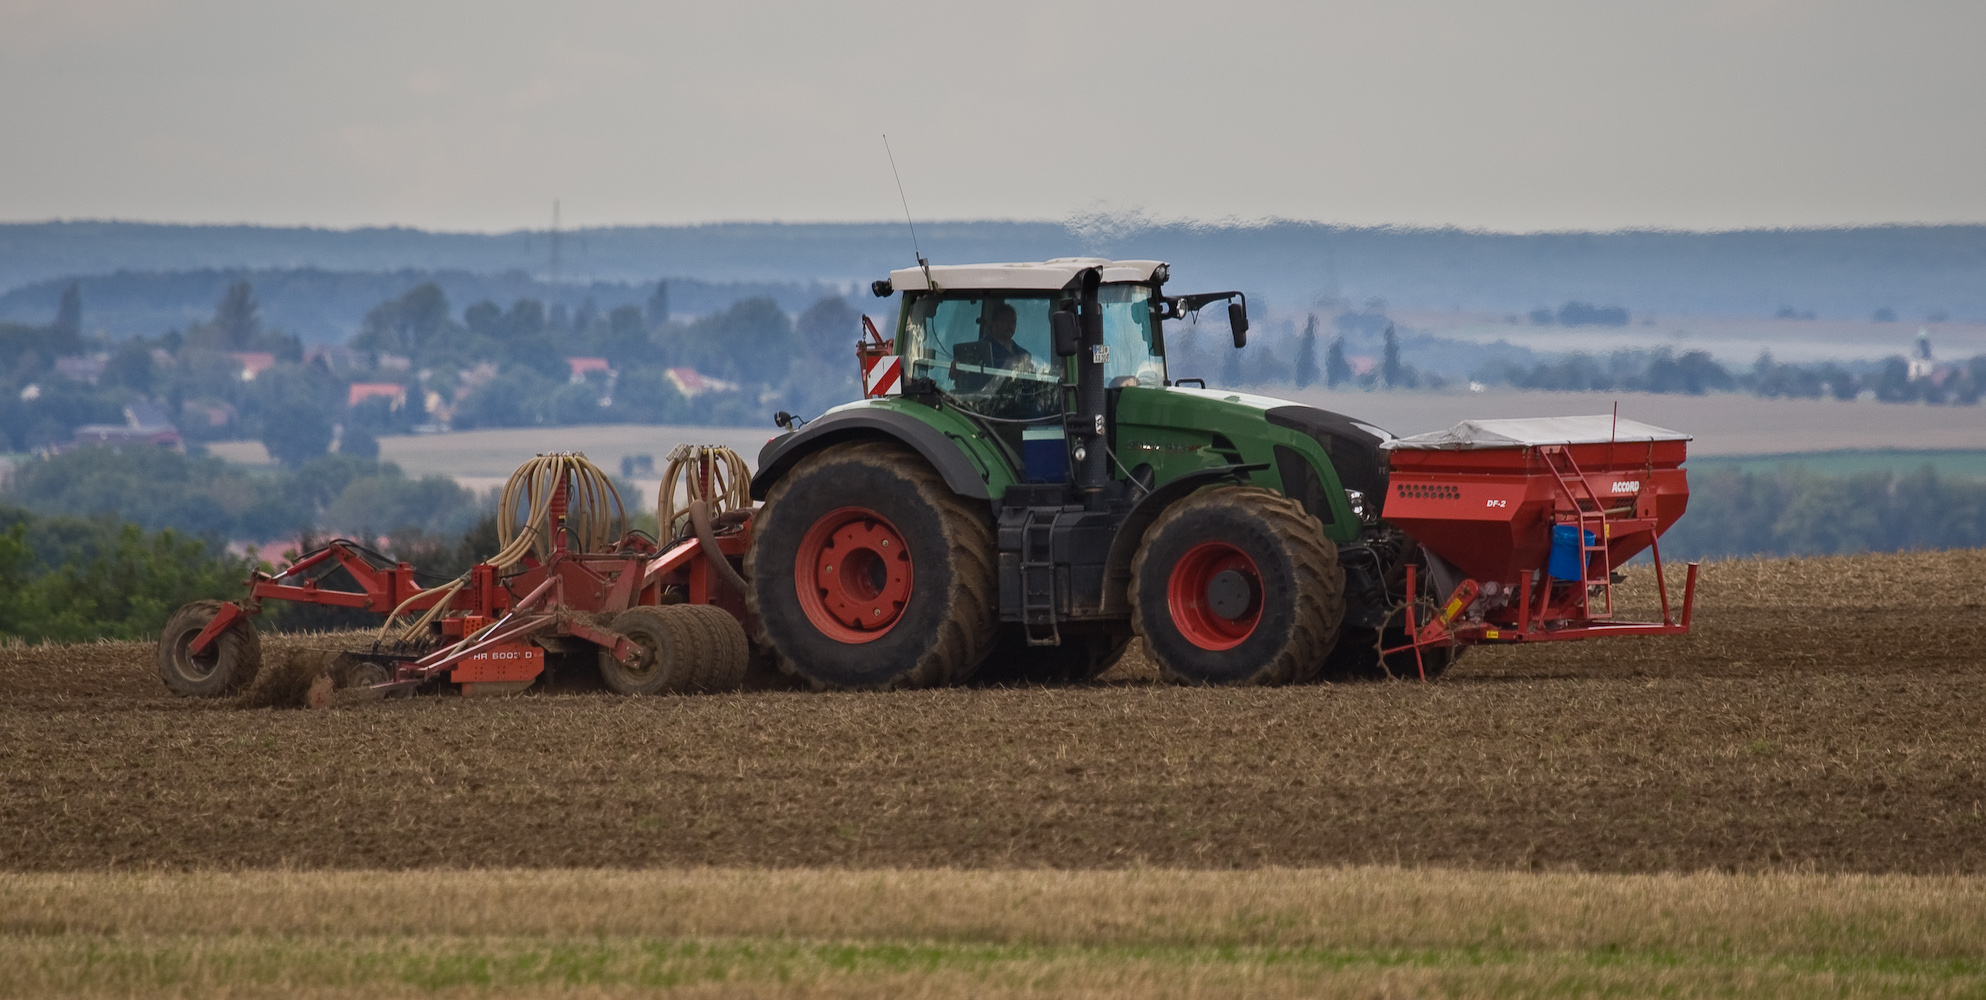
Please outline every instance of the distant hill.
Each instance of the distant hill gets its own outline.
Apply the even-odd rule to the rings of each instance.
[[[1986,226],[1916,226],[1711,233],[1636,231],[1605,233],[1503,234],[1443,229],[1355,228],[1288,222],[1251,226],[1148,225],[1134,220],[1089,219],[1070,223],[976,221],[927,223],[917,229],[925,251],[935,261],[1039,259],[1076,253],[1173,261],[1180,289],[1240,288],[1279,307],[1382,298],[1397,306],[1517,313],[1574,300],[1661,314],[1771,315],[1783,307],[1827,317],[1864,318],[1885,307],[1907,322],[1943,311],[1955,319],[1986,320]],[[87,222],[0,224],[0,290],[72,275],[245,269],[390,273],[403,271],[495,275],[518,271],[544,278],[550,249],[545,232],[466,234],[388,228],[353,230]],[[637,285],[666,276],[704,281],[791,284],[866,282],[910,261],[910,239],[901,224],[728,223],[696,226],[599,228],[562,233],[563,277],[569,282]]]
[[[436,282],[447,295],[454,313],[485,298],[506,307],[522,297],[578,308],[590,299],[602,313],[623,305],[647,306],[657,281],[552,285],[519,271],[497,274],[439,271],[348,272],[317,269],[254,269],[236,268],[165,272],[125,272],[41,280],[0,295],[0,322],[44,324],[54,316],[61,294],[72,281],[80,282],[86,332],[103,331],[118,339],[133,335],[156,336],[210,318],[223,291],[234,281],[248,281],[254,289],[265,324],[296,335],[309,344],[347,341],[369,309],[426,281]],[[798,313],[822,297],[841,294],[849,288],[798,282],[716,282],[668,278],[671,312],[682,316],[723,310],[742,298],[771,297],[788,313]]]

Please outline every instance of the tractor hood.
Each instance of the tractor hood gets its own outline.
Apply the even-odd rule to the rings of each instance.
[[[1315,441],[1329,459],[1341,486],[1360,491],[1370,497],[1384,496],[1387,462],[1382,446],[1395,438],[1390,432],[1352,417],[1277,397],[1227,390],[1196,389],[1175,386],[1164,388],[1123,388],[1118,413],[1135,412],[1137,422],[1156,427],[1197,428],[1217,432],[1238,443],[1244,438],[1254,436],[1250,429],[1265,424],[1295,432]]]
[[[1328,417],[1331,423],[1341,426],[1348,433],[1372,438],[1375,444],[1394,439],[1395,435],[1382,428],[1351,417],[1277,397],[1231,390],[1202,389],[1174,386],[1164,390],[1169,393],[1178,393],[1204,400],[1222,402],[1258,411],[1265,414],[1278,410],[1302,410]]]

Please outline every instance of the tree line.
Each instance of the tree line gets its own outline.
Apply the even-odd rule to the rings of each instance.
[[[1986,483],[1942,476],[1929,466],[1910,471],[1827,476],[1790,466],[1767,473],[1721,468],[1691,475],[1688,511],[1662,539],[1665,559],[1827,555],[1931,549],[1960,549],[1986,546]]]
[[[0,322],[0,451],[24,452],[63,444],[79,424],[122,424],[133,402],[152,402],[189,442],[259,438],[277,460],[293,468],[332,449],[359,456],[375,454],[375,437],[431,428],[549,426],[592,423],[759,424],[775,409],[813,414],[860,395],[856,366],[849,353],[860,319],[854,304],[826,295],[793,316],[768,297],[749,297],[693,318],[672,316],[670,283],[657,282],[644,302],[600,310],[587,300],[574,309],[525,297],[503,305],[485,298],[458,311],[438,284],[427,281],[368,309],[357,333],[341,351],[308,350],[296,335],[265,323],[252,285],[240,281],[226,287],[209,318],[162,335],[107,342],[84,335],[79,285],[66,288],[53,322],[43,326]],[[1971,405],[1986,391],[1986,357],[1937,366],[1896,357],[1872,364],[1786,364],[1764,355],[1749,369],[1729,369],[1704,352],[1657,350],[1568,355],[1535,362],[1493,360],[1470,375],[1474,382],[1530,389],[1686,393],[1741,391],[1768,397],[1836,398]],[[1415,365],[1378,300],[1332,317],[1333,337],[1312,314],[1301,332],[1268,329],[1244,352],[1226,347],[1227,332],[1183,323],[1168,334],[1169,366],[1175,376],[1201,376],[1219,384],[1382,389],[1439,388],[1446,380]],[[1553,322],[1611,322],[1608,308],[1568,302]],[[608,365],[574,375],[573,357],[603,358]],[[264,354],[274,363],[250,373],[240,358]],[[1352,342],[1379,348],[1375,359],[1349,356]],[[353,403],[353,383],[372,383],[371,393]]]
[[[482,500],[447,476],[410,477],[393,463],[343,454],[321,455],[292,469],[242,469],[212,456],[189,455],[154,447],[123,448],[83,448],[29,460],[18,467],[0,490],[0,503],[51,517],[70,513],[114,517],[148,531],[173,530],[187,537],[218,545],[231,541],[271,541],[295,538],[299,531],[313,529],[372,539],[384,536],[451,535],[465,530],[484,514]]]
[[[0,506],[0,638],[34,641],[82,641],[101,638],[154,639],[172,610],[192,600],[237,597],[253,563],[170,529],[153,532],[113,518],[86,519],[68,516],[38,516],[22,509]]]
[[[1882,403],[1925,403],[1935,405],[1977,405],[1986,389],[1986,354],[1946,365],[1923,365],[1914,373],[1909,359],[1895,355],[1876,363],[1848,365],[1831,361],[1804,365],[1776,361],[1767,351],[1748,369],[1731,370],[1701,350],[1676,353],[1660,347],[1653,350],[1623,350],[1604,356],[1576,353],[1528,366],[1508,361],[1493,362],[1471,376],[1475,382],[1519,388],[1562,391],[1635,391],[1700,395],[1713,392],[1743,392],[1765,398],[1831,398],[1846,401],[1866,396]]]
[[[82,335],[78,287],[70,286],[55,324],[0,324],[0,451],[24,452],[63,444],[80,424],[123,424],[133,402],[155,403],[189,443],[247,438],[260,439],[279,462],[295,468],[332,449],[359,456],[376,455],[376,436],[435,426],[467,428],[609,423],[746,425],[764,423],[777,408],[813,413],[860,395],[852,344],[858,334],[859,313],[838,296],[825,296],[794,317],[769,297],[750,297],[690,320],[671,316],[669,284],[657,283],[644,306],[624,305],[603,312],[585,301],[576,310],[527,298],[503,306],[485,299],[456,312],[439,285],[427,282],[371,308],[345,351],[307,350],[296,336],[264,324],[252,286],[241,281],[227,287],[209,319],[166,334],[107,343]],[[575,374],[573,357],[603,358],[608,366]],[[398,386],[354,401],[351,385]],[[244,367],[246,355],[267,355],[270,365],[251,371]],[[63,368],[62,359],[87,361],[85,368]]]

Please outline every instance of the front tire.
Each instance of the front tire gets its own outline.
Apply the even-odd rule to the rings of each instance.
[[[1134,560],[1130,596],[1134,626],[1164,678],[1175,683],[1229,685],[1294,683],[1314,677],[1335,645],[1344,612],[1343,579],[1335,545],[1323,536],[1321,524],[1293,500],[1261,488],[1231,486],[1206,489],[1172,505],[1151,525]]]
[[[782,670],[821,688],[880,689],[958,684],[972,675],[992,646],[996,621],[994,540],[983,510],[956,496],[922,458],[894,443],[866,442],[833,446],[802,461],[772,489],[756,521],[746,562],[751,604],[763,642],[774,650]]]

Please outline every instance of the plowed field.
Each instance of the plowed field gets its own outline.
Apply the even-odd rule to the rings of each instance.
[[[1792,869],[1823,872],[1971,873],[1986,870],[1986,623],[1979,611],[1986,553],[1959,553],[1707,565],[1693,636],[1475,651],[1442,681],[1219,691],[1161,686],[1135,658],[1093,686],[869,694],[761,693],[634,699],[591,693],[400,701],[310,712],[174,700],[151,673],[151,648],[137,643],[0,649],[0,869],[814,866],[879,867],[1251,867],[1369,863],[1592,871]],[[271,637],[269,652],[336,643],[335,637]],[[1649,604],[1645,575],[1625,589]]]

